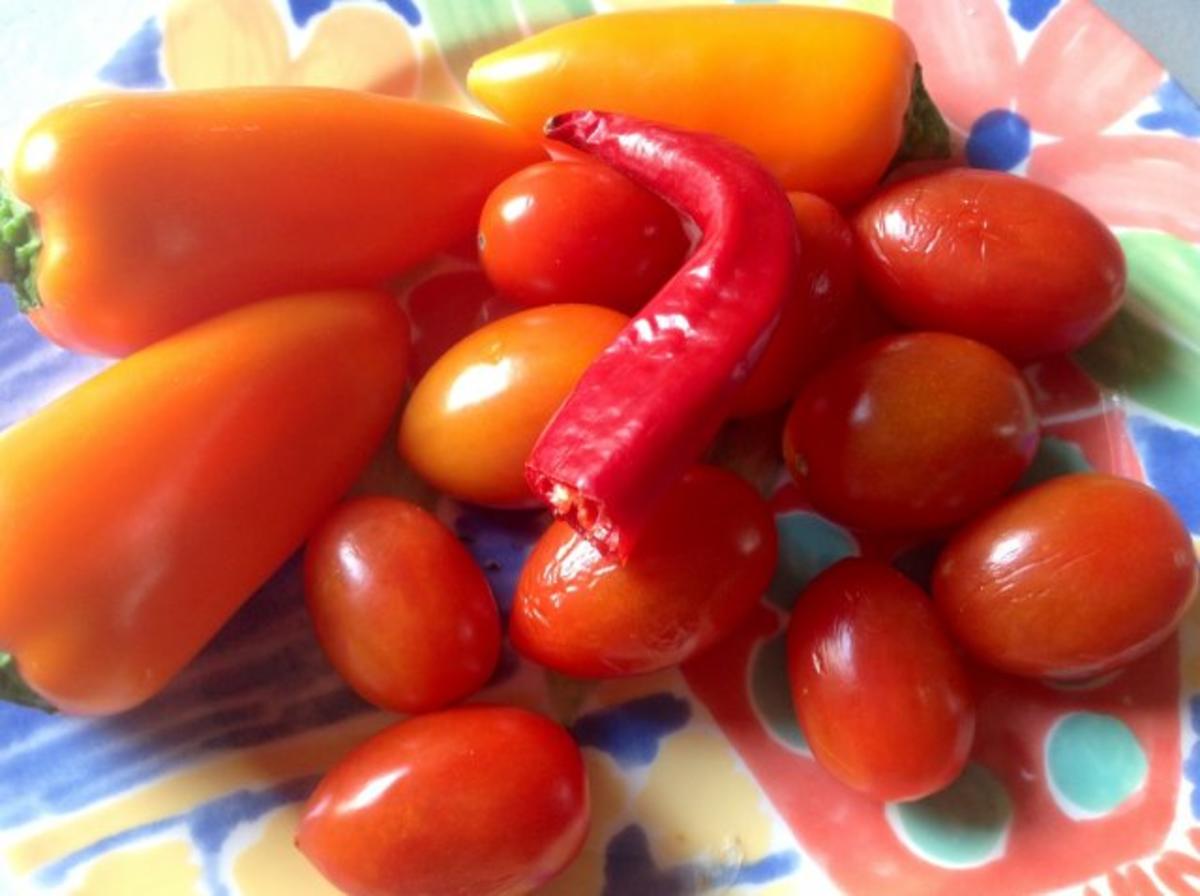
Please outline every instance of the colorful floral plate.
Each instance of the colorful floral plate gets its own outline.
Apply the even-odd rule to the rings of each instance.
[[[816,767],[791,716],[783,673],[782,625],[800,586],[833,560],[854,552],[892,557],[918,577],[931,559],[922,547],[875,543],[820,519],[780,476],[766,424],[742,426],[724,436],[719,454],[772,494],[784,552],[776,580],[747,625],[727,643],[681,670],[634,680],[582,685],[517,662],[510,654],[483,699],[531,705],[565,722],[585,748],[594,806],[593,828],[581,857],[543,893],[559,896],[678,896],[704,892],[768,896],[846,891],[859,894],[1200,893],[1200,803],[1194,783],[1200,771],[1200,608],[1185,623],[1180,637],[1121,673],[1068,689],[983,675],[980,736],[967,772],[948,791],[919,803],[883,806],[849,793]],[[1150,56],[1083,0],[884,0],[844,3],[898,18],[918,43],[927,82],[976,165],[1017,171],[1071,194],[1118,230],[1130,264],[1130,304],[1102,337],[1075,359],[1042,363],[1027,371],[1047,431],[1031,479],[1087,467],[1146,478],[1169,496],[1194,532],[1200,532],[1200,194],[1200,110]],[[323,771],[352,745],[393,720],[357,700],[329,670],[310,633],[292,563],[265,588],[161,697],[113,720],[79,720],[0,706],[0,892],[18,894],[289,896],[332,893],[291,846],[298,806]],[[565,18],[663,0],[173,0],[131,34],[98,75],[109,88],[154,89],[257,83],[329,84],[388,92],[464,107],[463,72],[479,53]],[[504,311],[466,250],[440,259],[410,279],[404,294],[420,336],[419,365],[468,328]],[[359,488],[413,494],[434,503],[486,567],[502,602],[543,517],[492,513],[435,501],[383,451]],[[25,415],[101,365],[46,346],[7,305],[0,320],[0,428]]]

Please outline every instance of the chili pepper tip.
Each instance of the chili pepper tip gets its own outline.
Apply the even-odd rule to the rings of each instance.
[[[605,132],[607,120],[612,117],[609,113],[605,113],[594,110],[585,109],[562,112],[552,116],[546,121],[543,130],[545,136],[579,147],[586,144]]]

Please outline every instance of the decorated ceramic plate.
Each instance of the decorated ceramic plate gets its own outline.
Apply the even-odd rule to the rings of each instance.
[[[783,552],[774,582],[739,633],[678,671],[585,685],[507,657],[480,699],[526,705],[562,721],[584,748],[593,804],[592,830],[578,859],[543,893],[564,896],[865,894],[1200,893],[1200,751],[1200,611],[1193,611],[1178,636],[1119,673],[1068,687],[984,675],[977,742],[965,773],[948,790],[919,802],[884,805],[854,794],[816,766],[791,711],[784,672],[783,622],[799,588],[838,557],[891,551],[817,516],[770,459],[776,455],[751,425],[726,436],[725,457],[771,495]],[[1147,480],[1169,497],[1194,534],[1200,525],[1200,109],[1151,56],[1085,0],[846,0],[843,5],[898,19],[917,43],[929,91],[960,138],[970,164],[1017,172],[1072,195],[1116,230],[1129,262],[1129,302],[1100,338],[1075,357],[1037,364],[1025,370],[1045,429],[1032,478],[1091,468]],[[0,892],[97,896],[292,896],[333,892],[292,846],[301,803],[338,756],[395,719],[364,704],[332,672],[312,636],[294,562],[282,569],[164,693],[132,712],[105,719],[71,718],[0,705]],[[465,70],[480,53],[567,18],[665,2],[636,0],[170,0],[132,31],[97,73],[98,87],[154,90],[274,83],[336,85],[466,108]],[[383,451],[358,489],[414,495],[434,506],[483,565],[503,606],[544,517],[486,512],[435,498]],[[481,321],[505,313],[469,251],[442,257],[408,278],[403,297],[414,321],[418,367]],[[6,304],[0,315],[0,428],[20,419],[103,365],[50,347]],[[895,560],[917,570],[930,559],[917,552]]]

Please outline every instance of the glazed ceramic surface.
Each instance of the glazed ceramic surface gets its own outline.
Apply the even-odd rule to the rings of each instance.
[[[584,748],[595,812],[584,852],[546,896],[679,896],[704,892],[758,896],[843,892],[863,894],[1188,893],[1200,892],[1200,749],[1200,607],[1186,620],[1179,636],[1120,673],[1069,688],[983,676],[979,736],[966,774],[946,792],[918,803],[883,806],[845,790],[816,766],[792,717],[784,673],[783,623],[800,587],[834,560],[853,553],[891,558],[918,577],[933,559],[927,546],[867,539],[820,518],[779,472],[771,426],[742,425],[723,435],[717,454],[772,496],[783,553],[775,581],[739,634],[678,671],[598,685],[570,681],[506,657],[482,700],[526,704],[565,723]],[[933,96],[960,136],[970,164],[1021,173],[1074,196],[1117,230],[1129,261],[1129,305],[1096,342],[1078,355],[1027,369],[1046,432],[1030,481],[1070,470],[1098,469],[1148,480],[1169,497],[1195,534],[1200,523],[1200,110],[1155,60],[1083,0],[864,0],[840,4],[894,17],[913,34]],[[394,720],[359,701],[332,672],[312,637],[293,561],[262,590],[164,694],[132,713],[100,721],[58,717],[0,706],[0,892],[18,894],[289,896],[331,893],[291,845],[300,804],[324,770],[353,745]],[[91,87],[148,90],[277,83],[339,85],[469,108],[463,77],[474,56],[553,23],[595,12],[667,3],[630,0],[175,0],[161,4],[111,48]],[[416,364],[421,369],[461,334],[504,311],[465,246],[412,274],[401,287],[417,333]],[[387,448],[364,476],[358,490],[413,495],[438,510],[485,567],[503,608],[543,516],[486,512],[437,499],[401,469]],[[48,346],[6,303],[0,313],[0,427],[7,426],[104,365]]]

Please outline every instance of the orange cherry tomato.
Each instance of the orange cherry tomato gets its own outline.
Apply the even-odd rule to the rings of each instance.
[[[336,670],[363,698],[384,709],[413,714],[439,708],[472,694],[485,684],[499,659],[501,633],[498,611],[485,576],[460,542],[440,521],[416,505],[390,497],[362,497],[342,504],[310,539],[305,560],[306,601],[320,643]]]
[[[605,557],[565,523],[555,522],[535,546],[521,574],[510,622],[513,645],[525,656],[566,674],[582,677],[610,677],[646,673],[681,663],[727,635],[754,605],[770,581],[775,566],[777,545],[773,518],[767,505],[748,484],[732,473],[715,467],[699,466],[691,469],[662,501],[625,566]]]
[[[1037,447],[1039,427],[1028,390],[1015,367],[999,353],[974,340],[943,333],[911,333],[885,337],[862,346],[818,373],[808,383],[788,416],[784,436],[784,454],[794,478],[804,485],[815,507],[854,528],[884,532],[907,532],[939,529],[965,520],[1001,496],[1027,468]]]
[[[584,305],[558,305],[524,311],[488,324],[460,341],[435,363],[417,385],[402,416],[399,434],[399,453],[415,471],[440,490],[465,501],[500,507],[532,506],[536,501],[525,481],[524,464],[538,436],[592,360],[612,342],[627,322],[626,316],[606,308]]]
[[[550,880],[570,862],[582,845],[589,825],[587,780],[580,750],[565,730],[550,720],[522,709],[490,706],[468,706],[417,717],[385,729],[343,758],[319,784],[305,807],[296,838],[297,846],[333,885],[349,896],[402,896],[523,896]]]
[[[855,313],[860,302],[855,285],[853,234],[848,223],[832,204],[812,194],[788,193],[796,219],[801,251],[797,282],[783,309],[777,327],[755,367],[739,391],[731,414],[736,417],[750,416],[780,407],[794,397],[809,373],[853,344]]]
[[[974,702],[965,668],[927,596],[903,575],[883,563],[855,558],[841,561],[817,577],[800,596],[789,625],[788,648],[789,676],[797,717],[817,761],[839,780],[880,800],[907,800],[923,797],[951,783],[964,767],[974,734]]]
[[[480,260],[491,281],[504,296],[527,307],[558,303],[588,303],[633,313],[655,294],[682,262],[689,244],[677,213],[662,200],[606,165],[591,160],[542,162],[522,170],[496,186],[484,206],[479,229]]]
[[[1193,599],[1197,583],[1196,561],[1190,534],[1166,499],[1142,483],[1100,474],[1078,474],[1057,478],[1016,496],[969,524],[950,541],[936,564],[932,589],[938,606],[958,640],[980,661],[1018,675],[1069,678],[1101,673],[1138,658],[1166,639]]]

